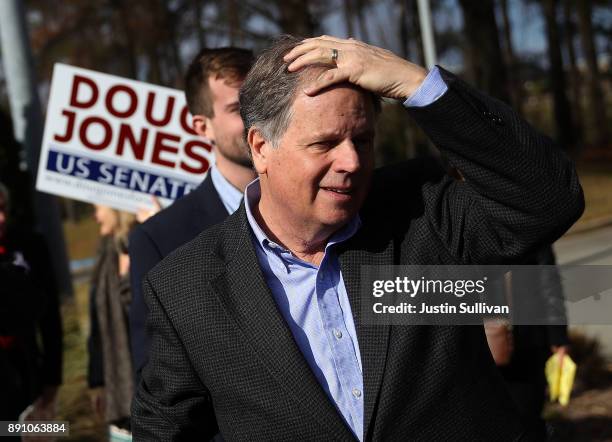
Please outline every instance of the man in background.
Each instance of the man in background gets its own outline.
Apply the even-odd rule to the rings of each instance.
[[[188,69],[185,80],[185,91],[187,103],[193,118],[193,128],[198,135],[213,142],[216,164],[212,166],[202,184],[188,195],[135,228],[129,238],[129,251],[131,270],[132,302],[130,312],[130,331],[134,370],[137,386],[141,370],[148,358],[149,339],[144,328],[148,311],[143,299],[142,280],[147,273],[170,252],[192,239],[203,230],[222,221],[239,207],[245,186],[255,178],[244,136],[244,128],[239,111],[238,93],[244,79],[253,62],[253,53],[249,50],[232,47],[203,49],[194,59]]]
[[[569,348],[570,343],[567,328],[567,319],[561,277],[556,266],[556,259],[551,245],[547,245],[526,256],[521,264],[541,269],[537,272],[517,271],[508,276],[506,287],[506,296],[510,303],[515,302],[514,314],[518,317],[529,315],[547,319],[546,323],[527,325],[521,324],[513,326],[509,334],[511,350],[506,361],[495,360],[524,421],[544,436],[547,430],[542,415],[546,397],[545,363],[553,353],[562,361]]]

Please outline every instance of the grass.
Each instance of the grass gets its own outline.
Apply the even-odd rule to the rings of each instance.
[[[62,307],[62,314],[64,330],[64,353],[63,384],[59,391],[58,404],[59,420],[67,420],[70,424],[70,435],[69,440],[88,442],[106,441],[106,429],[105,424],[96,420],[89,403],[87,379],[87,365],[88,361],[87,348],[87,337],[89,329],[88,298],[89,283],[82,283],[75,286],[75,295],[73,299],[65,302]]]
[[[63,226],[68,254],[71,260],[76,260],[94,257],[99,240],[99,228],[93,217],[86,217],[77,222],[65,221]]]

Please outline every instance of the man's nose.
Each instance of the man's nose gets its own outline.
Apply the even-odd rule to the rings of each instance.
[[[336,146],[333,168],[335,172],[342,173],[356,173],[361,167],[361,159],[356,147],[353,142],[349,140],[345,140],[340,145]]]

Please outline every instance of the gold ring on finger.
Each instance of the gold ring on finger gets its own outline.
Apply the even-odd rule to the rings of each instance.
[[[337,49],[334,48],[331,50],[332,52],[331,58],[333,62],[337,62],[339,53]]]

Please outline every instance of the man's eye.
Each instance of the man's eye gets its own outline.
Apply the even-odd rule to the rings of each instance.
[[[320,150],[328,150],[334,147],[335,143],[330,141],[321,141],[319,142],[313,143],[312,146],[313,147]]]

